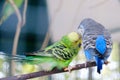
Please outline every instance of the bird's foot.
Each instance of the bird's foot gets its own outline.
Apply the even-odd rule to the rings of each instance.
[[[65,68],[64,67],[64,71],[68,71],[71,72],[73,68],[73,66],[69,66]]]
[[[110,63],[109,61],[104,61],[105,66],[106,65]]]
[[[87,65],[88,61],[86,61],[85,66],[86,69],[87,67]]]

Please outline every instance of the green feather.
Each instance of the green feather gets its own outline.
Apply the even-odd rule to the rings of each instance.
[[[27,53],[25,56],[17,56],[15,57],[14,55],[14,59],[20,61],[24,62],[22,63],[27,63],[33,65],[40,65],[41,69],[47,71],[49,71],[55,68],[61,69],[63,68],[67,68],[72,60],[73,60],[74,57],[77,56],[78,53],[81,47],[80,44],[81,46],[81,36],[76,33],[77,32],[73,32],[69,34],[62,37],[61,40],[46,48],[44,50],[31,53]]]
[[[8,17],[9,19],[9,15],[10,16],[15,12],[13,8],[10,3],[6,0],[6,1],[3,7],[2,13],[2,17],[0,19],[0,26]],[[24,0],[13,0],[15,4],[19,9],[20,7],[23,3]]]
[[[79,52],[81,46],[78,46],[81,44],[81,40],[80,35],[76,34],[78,33],[73,32],[65,36],[63,36],[61,40],[46,48],[42,51],[40,51],[29,54],[26,55],[26,59],[25,59],[28,63],[33,64],[37,64],[41,65],[43,69],[49,71],[47,70],[51,70],[56,67],[56,68],[60,69],[63,68],[68,67],[68,66],[72,60],[78,53],[78,50]],[[72,36],[69,37],[69,35],[71,35],[72,33]],[[77,38],[75,39],[70,39],[72,38]]]

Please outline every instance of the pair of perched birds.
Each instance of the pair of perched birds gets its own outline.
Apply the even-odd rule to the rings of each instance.
[[[33,53],[27,54],[24,56],[13,56],[13,58],[24,62],[25,63],[29,63],[34,65],[35,64],[39,64],[44,67],[41,69],[49,71],[55,68],[61,69],[64,68],[68,67],[70,63],[75,56],[77,56],[78,53],[82,46],[83,47],[85,56],[86,56],[87,60],[88,61],[95,61],[97,66],[97,71],[99,74],[102,69],[102,65],[105,63],[106,65],[108,62],[107,60],[110,55],[112,48],[112,43],[111,36],[109,32],[104,26],[97,22],[89,18],[82,20],[76,32],[72,32],[67,35],[63,36],[59,41],[48,47],[41,51],[38,51]]]

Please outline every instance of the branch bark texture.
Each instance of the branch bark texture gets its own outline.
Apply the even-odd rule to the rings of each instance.
[[[64,71],[64,68],[60,70],[55,68],[56,69],[54,69],[51,71],[41,71],[27,74],[25,74],[14,76],[3,78],[0,79],[1,80],[24,80],[28,79],[35,78],[39,77],[44,76],[55,74],[58,73],[67,72],[69,71]],[[74,70],[78,70],[84,68],[92,67],[96,66],[96,63],[94,62],[88,62],[86,63],[78,64],[73,67],[72,70],[73,71]]]

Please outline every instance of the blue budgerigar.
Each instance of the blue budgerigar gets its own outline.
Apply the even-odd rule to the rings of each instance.
[[[85,55],[87,59],[87,61],[96,61],[97,68],[97,72],[100,74],[101,72],[100,71],[102,70],[102,66],[105,62],[106,65],[108,62],[107,60],[110,55],[112,48],[112,43],[111,36],[110,32],[106,29],[105,28],[104,26],[97,22],[92,19],[88,18],[87,18],[82,21],[81,22],[78,28],[78,31],[81,35],[82,33],[82,43]]]

